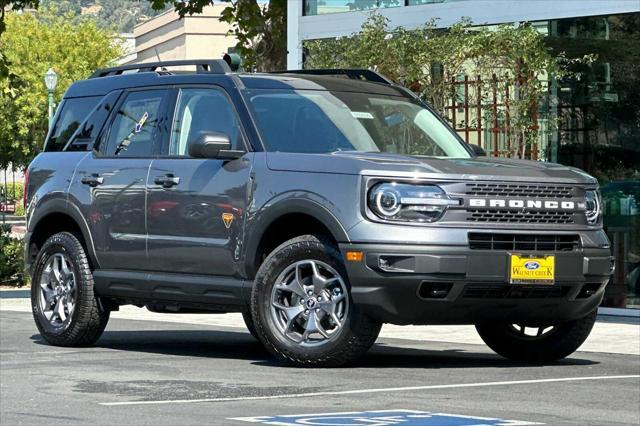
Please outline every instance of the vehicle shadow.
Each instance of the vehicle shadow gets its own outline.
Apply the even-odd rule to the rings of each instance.
[[[189,357],[228,358],[242,359],[252,361],[269,359],[269,355],[262,345],[247,332],[241,332],[210,330],[171,330],[149,330],[127,331],[122,330],[106,331],[92,348],[122,351],[172,355]],[[31,338],[37,344],[48,345],[39,334],[34,334]]]
[[[218,359],[239,359],[249,361],[253,364],[268,367],[288,367],[288,365],[278,361],[268,353],[264,347],[247,332],[211,330],[153,330],[123,331],[117,330],[105,332],[93,348],[108,349],[120,351]],[[511,362],[495,354],[479,352],[474,345],[459,345],[465,349],[436,348],[444,345],[440,342],[433,342],[435,349],[424,349],[428,342],[415,342],[420,348],[406,348],[408,341],[402,341],[402,346],[396,346],[393,341],[386,340],[375,344],[373,348],[361,358],[345,367],[376,368],[421,368],[430,369],[453,368],[503,368],[526,367],[536,368],[549,365],[580,366],[588,366],[600,364],[596,361],[574,357],[553,363],[542,365],[534,365]],[[38,333],[30,337],[38,344],[47,345]],[[449,347],[454,344],[445,344]]]
[[[421,348],[407,348],[405,343],[400,347],[388,342],[378,343],[363,357],[352,365],[367,368],[398,368],[396,367],[437,369],[444,368],[507,368],[524,367],[533,368],[554,365],[577,366],[590,366],[599,364],[599,362],[587,359],[573,357],[552,363],[537,365],[514,362],[501,357],[497,354],[479,351],[478,345],[459,344],[462,349],[424,349],[429,342],[420,342]],[[433,342],[434,346],[446,346],[450,347],[457,344],[452,343],[444,344],[440,342]]]

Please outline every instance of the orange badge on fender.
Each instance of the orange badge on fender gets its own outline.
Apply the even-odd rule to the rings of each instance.
[[[231,213],[223,213],[222,215],[222,219],[226,228],[229,229],[234,219],[234,215]]]

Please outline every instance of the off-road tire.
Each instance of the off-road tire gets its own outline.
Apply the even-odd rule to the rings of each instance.
[[[595,310],[583,318],[559,324],[549,335],[544,335],[539,338],[526,339],[521,337],[507,324],[488,323],[476,325],[476,329],[484,342],[496,353],[508,359],[519,362],[538,364],[553,362],[564,358],[572,354],[582,345],[589,335],[596,320],[597,310]]]
[[[289,266],[296,262],[309,259],[324,262],[336,270],[344,281],[348,289],[350,289],[346,272],[339,251],[331,239],[322,236],[304,235],[289,240],[277,247],[265,260],[257,273],[251,299],[251,311],[257,334],[260,340],[273,355],[291,365],[302,367],[336,367],[353,361],[365,353],[374,343],[380,331],[381,324],[364,314],[353,302],[349,293],[348,297],[350,305],[346,321],[336,338],[318,347],[303,347],[285,337],[274,323],[270,313],[272,288],[278,276]]]
[[[244,322],[248,331],[255,339],[259,340],[259,339],[252,316],[250,312],[243,312],[242,314]]]
[[[102,308],[94,292],[94,280],[84,248],[76,236],[67,232],[61,232],[50,237],[41,248],[34,263],[33,276],[31,291],[32,312],[38,329],[45,341],[55,346],[80,347],[93,345],[102,334],[108,322],[110,313],[108,310]],[[70,259],[77,278],[76,289],[76,303],[70,320],[64,328],[56,328],[49,324],[43,316],[38,300],[39,294],[39,279],[48,258],[55,253],[66,253]]]

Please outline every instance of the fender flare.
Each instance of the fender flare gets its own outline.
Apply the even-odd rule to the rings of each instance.
[[[329,231],[334,239],[338,242],[350,242],[349,237],[345,229],[333,213],[318,201],[310,198],[308,193],[306,197],[301,197],[287,198],[283,200],[269,203],[255,214],[253,220],[249,220],[245,231],[246,241],[244,255],[246,277],[252,276],[257,272],[253,270],[253,262],[260,243],[266,231],[273,223],[281,217],[288,214],[304,214],[312,217],[324,225]]]
[[[61,214],[70,217],[78,226],[82,234],[87,251],[87,254],[91,260],[92,264],[99,269],[99,263],[97,258],[93,241],[90,230],[85,218],[78,207],[65,198],[49,198],[41,203],[33,211],[33,215],[29,218],[28,227],[28,231],[31,238],[34,231],[46,217],[52,214]]]

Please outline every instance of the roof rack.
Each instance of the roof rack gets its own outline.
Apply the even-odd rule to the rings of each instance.
[[[385,84],[391,85],[393,82],[381,74],[372,70],[366,69],[304,69],[300,70],[294,70],[282,71],[278,73],[301,74],[313,75],[334,76],[345,76],[350,79],[363,80]]]
[[[185,60],[169,61],[132,64],[109,68],[99,69],[92,74],[89,78],[97,78],[111,76],[121,75],[126,71],[138,70],[136,72],[154,72],[162,68],[179,66],[196,65],[196,73],[206,73],[223,74],[232,72],[229,66],[223,59],[206,59],[202,60]]]

